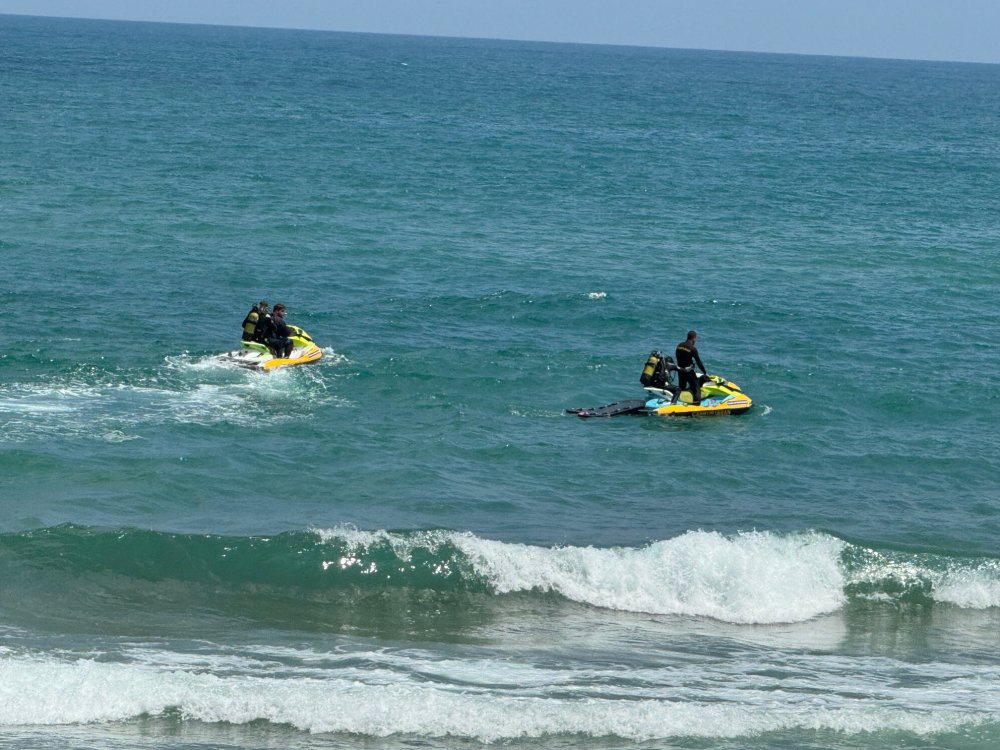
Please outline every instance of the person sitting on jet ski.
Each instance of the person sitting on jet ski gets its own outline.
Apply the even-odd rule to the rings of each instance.
[[[262,300],[257,304],[252,307],[245,318],[242,324],[242,340],[247,341],[260,341],[257,331],[260,319],[264,317],[269,317],[268,306],[267,300]]]
[[[700,358],[696,345],[697,333],[693,329],[687,333],[687,339],[676,347],[675,356],[678,369],[678,394],[685,389],[691,389],[693,403],[698,404],[701,399],[700,384],[694,368],[695,362],[701,370],[703,376],[708,374]]]
[[[290,358],[293,348],[293,344],[290,338],[292,332],[284,321],[285,305],[280,303],[275,305],[273,313],[268,319],[269,326],[266,335],[265,343],[274,353],[276,357]]]

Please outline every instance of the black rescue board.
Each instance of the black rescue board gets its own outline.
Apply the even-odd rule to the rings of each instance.
[[[584,418],[589,417],[608,417],[641,412],[645,407],[646,401],[643,399],[632,399],[615,402],[601,406],[588,408],[579,408],[567,409],[567,412],[576,414],[580,417]]]

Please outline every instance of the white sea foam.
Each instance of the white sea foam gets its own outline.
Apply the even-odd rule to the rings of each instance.
[[[1000,561],[993,560],[988,563],[966,567],[954,566],[942,573],[930,575],[933,584],[933,595],[935,600],[945,602],[969,609],[986,609],[1000,606]]]
[[[404,534],[341,527],[317,531],[323,541],[339,540],[357,549],[380,544],[389,546],[400,559],[407,560],[418,547],[434,551],[447,544],[459,549],[498,594],[536,590],[556,593],[577,602],[610,609],[655,614],[706,617],[737,624],[799,623],[839,609],[846,601],[845,586],[865,581],[876,586],[888,579],[907,585],[930,584],[930,595],[938,601],[976,610],[1000,606],[1000,561],[957,563],[938,568],[926,562],[894,561],[878,556],[861,570],[847,573],[842,557],[848,545],[840,539],[821,533],[778,534],[769,532],[747,532],[728,536],[715,532],[694,531],[638,548],[544,547],[482,539],[470,533],[435,531]],[[893,598],[877,590],[869,596]]]
[[[747,533],[729,537],[713,532],[689,532],[677,538],[658,542],[643,548],[604,549],[572,547],[548,549],[486,541],[469,536],[460,538],[459,545],[500,592],[537,589],[557,592],[574,601],[625,611],[703,616],[739,623],[799,622],[836,609],[844,602],[843,578],[839,562],[844,542],[820,533],[782,536],[766,533]]]
[[[865,550],[866,563],[850,573],[848,584],[862,584],[872,590],[864,596],[877,601],[893,601],[894,594],[880,589],[888,582],[893,588],[916,589],[938,601],[969,609],[986,609],[1000,607],[1000,561],[994,559],[958,560],[900,553],[883,553],[873,550]]]
[[[0,415],[5,416],[4,442],[18,442],[44,436],[91,437],[95,434],[110,443],[136,439],[135,428],[145,425],[184,423],[211,425],[226,423],[250,426],[274,423],[293,418],[289,413],[297,408],[340,401],[317,370],[302,371],[288,370],[271,373],[254,373],[222,364],[212,357],[194,358],[186,354],[167,358],[163,367],[155,371],[125,375],[99,374],[85,380],[72,376],[41,383],[11,384],[0,401]]]
[[[476,571],[485,577],[498,593],[536,590],[556,592],[571,600],[595,606],[625,611],[710,617],[734,623],[764,623],[799,622],[838,609],[844,601],[844,578],[839,560],[845,543],[828,535],[811,533],[789,535],[755,532],[727,536],[713,532],[692,532],[640,548],[542,547],[485,540],[468,533],[433,532],[405,535],[341,528],[319,532],[323,539],[339,538],[352,545],[390,544],[396,554],[405,560],[416,546],[432,548],[451,542],[469,558]]]
[[[68,404],[48,403],[33,403],[27,400],[9,399],[0,400],[0,412],[33,414],[61,412],[69,412],[74,411],[74,407]]]
[[[470,738],[486,742],[561,734],[574,734],[642,741],[685,736],[712,738],[751,736],[784,729],[830,730],[853,733],[893,730],[926,735],[986,722],[1000,710],[996,673],[970,667],[956,674],[936,674],[936,665],[925,665],[911,687],[879,677],[879,683],[828,688],[820,701],[811,693],[798,693],[796,684],[754,684],[735,670],[712,675],[711,668],[700,664],[645,677],[662,683],[627,699],[602,684],[607,675],[581,674],[567,685],[565,673],[538,672],[530,683],[501,689],[464,682],[431,681],[389,668],[370,676],[364,669],[274,677],[240,674],[241,663],[227,666],[196,664],[187,669],[139,663],[112,663],[89,660],[65,661],[4,655],[0,660],[0,726],[51,725],[123,721],[176,710],[184,720],[241,724],[262,720],[290,725],[305,732],[342,732],[377,737],[404,735]],[[823,676],[838,680],[835,664]],[[479,669],[501,668],[503,662],[492,662]]]
[[[36,414],[76,412],[102,400],[104,395],[98,387],[74,382],[53,384],[35,384],[25,385],[15,384],[5,388],[7,397],[0,400],[0,412]]]
[[[326,366],[346,364],[350,362],[347,356],[341,353],[337,352],[331,347],[322,347],[323,357],[320,361],[320,363]]]
[[[99,434],[99,438],[104,441],[110,443],[122,443],[140,439],[140,436],[128,434],[120,430],[114,429]]]
[[[0,401],[0,415],[4,416],[4,429],[0,441],[14,443],[40,436],[63,434],[91,437],[94,424],[109,400],[108,394],[98,386],[71,381],[48,384],[12,384],[5,389],[5,398]]]
[[[232,371],[233,365],[223,362],[217,355],[199,356],[193,356],[186,352],[179,355],[169,355],[164,358],[164,362],[167,368],[171,370],[212,371]]]

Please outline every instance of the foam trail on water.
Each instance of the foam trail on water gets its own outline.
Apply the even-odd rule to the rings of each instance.
[[[120,434],[134,440],[133,429],[167,424],[190,423],[210,426],[225,423],[252,426],[271,424],[289,419],[288,411],[313,411],[319,404],[346,403],[333,392],[315,367],[295,368],[268,373],[252,372],[219,362],[214,356],[198,357],[183,354],[166,357],[160,368],[125,372],[97,371],[56,376],[43,383],[9,384],[0,403],[0,415],[8,420],[0,442],[22,442],[44,437],[90,438],[93,434],[108,435],[111,442],[117,441]],[[333,354],[333,365],[345,360],[339,355]]]

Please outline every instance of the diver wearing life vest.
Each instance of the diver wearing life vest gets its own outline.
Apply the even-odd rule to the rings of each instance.
[[[686,341],[677,345],[675,354],[678,371],[678,380],[679,392],[687,389],[691,391],[693,403],[698,404],[701,399],[701,394],[699,380],[694,368],[695,363],[701,369],[702,375],[707,375],[707,371],[700,358],[696,345],[697,333],[692,330],[688,332]]]
[[[261,341],[260,335],[262,332],[258,328],[266,329],[268,326],[260,326],[261,318],[269,318],[268,303],[266,300],[262,300],[257,304],[252,307],[245,318],[242,324],[242,340],[247,341]]]

